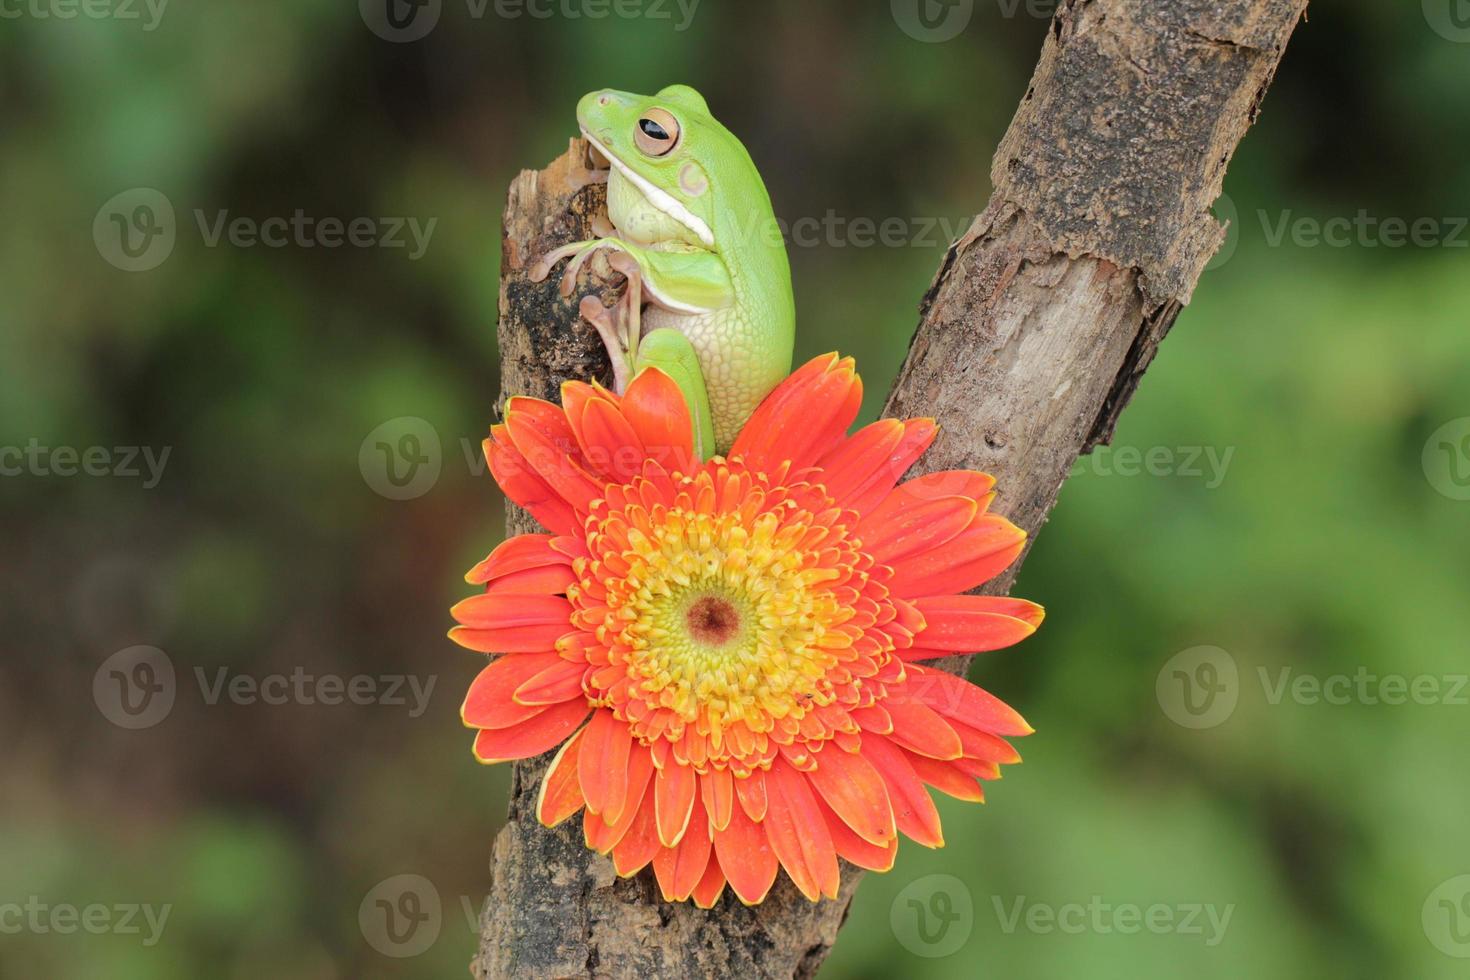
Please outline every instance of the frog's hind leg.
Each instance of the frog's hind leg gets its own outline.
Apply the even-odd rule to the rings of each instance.
[[[642,335],[641,319],[644,289],[642,266],[633,256],[625,252],[615,252],[609,259],[609,265],[627,279],[627,289],[617,308],[621,310],[626,359],[631,363],[636,362],[639,343]]]
[[[615,392],[622,393],[630,380],[630,363],[625,354],[620,327],[614,317],[615,309],[606,308],[596,295],[588,295],[583,298],[579,306],[579,314],[596,329],[608,352],[612,366]]]
[[[595,295],[583,297],[578,311],[597,331],[607,349],[613,370],[614,390],[621,395],[633,377],[633,366],[637,360],[642,328],[643,280],[641,269],[636,260],[625,253],[617,252],[610,257],[609,265],[627,278],[627,287],[624,294],[612,308],[605,307]]]

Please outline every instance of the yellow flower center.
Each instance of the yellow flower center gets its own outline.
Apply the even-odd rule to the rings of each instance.
[[[774,486],[736,464],[716,459],[692,477],[663,478],[666,485],[640,478],[625,487],[608,487],[608,498],[595,504],[587,525],[590,556],[573,566],[581,581],[568,592],[575,608],[573,623],[589,633],[588,658],[595,666],[587,693],[593,703],[609,705],[643,743],[668,742],[682,763],[733,767],[737,774],[768,765],[779,747],[823,741],[839,730],[857,731],[845,709],[871,703],[880,685],[863,683],[892,657],[893,638],[868,628],[893,616],[881,617],[888,595],[850,529],[856,515],[837,508],[819,485]]]

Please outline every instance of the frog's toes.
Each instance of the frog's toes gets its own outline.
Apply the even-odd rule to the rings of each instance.
[[[562,296],[568,298],[574,293],[578,276],[582,268],[590,257],[596,250],[596,246],[594,245],[580,252],[569,262],[560,282],[559,291]]]
[[[579,242],[563,246],[545,254],[535,261],[528,271],[528,277],[533,282],[542,282],[548,277],[553,267],[563,258],[577,254],[585,243]]]
[[[598,214],[593,216],[590,223],[594,235],[600,238],[608,238],[617,237],[618,231],[607,216]]]
[[[628,253],[621,251],[615,251],[608,257],[608,264],[613,270],[627,277],[630,281],[636,278],[641,278],[642,270],[638,260]]]

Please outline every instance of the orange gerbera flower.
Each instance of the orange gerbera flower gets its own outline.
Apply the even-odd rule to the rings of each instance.
[[[1020,758],[1004,738],[1032,732],[1019,714],[976,686],[918,661],[1009,646],[1035,631],[1043,610],[1025,600],[961,595],[1007,568],[1022,550],[1025,533],[988,509],[994,480],[974,471],[936,473],[896,485],[936,436],[933,420],[881,421],[848,435],[862,398],[853,362],[833,354],[808,362],[766,398],[725,457],[701,462],[693,454],[689,411],[675,383],[656,369],[643,372],[621,397],[592,384],[568,383],[562,405],[514,397],[484,448],[497,483],[551,532],[508,539],[466,576],[486,591],[455,606],[452,639],[471,650],[499,654],[472,683],[461,712],[479,760],[489,763],[531,757],[560,746],[539,789],[538,818],[550,827],[583,810],[584,838],[626,877],[651,863],[664,897],[711,907],[727,883],[744,903],[761,902],[781,866],[808,899],[838,894],[838,856],[875,871],[893,867],[899,831],[926,847],[942,846],[939,816],[924,784],[961,799],[983,800],[979,783]]]

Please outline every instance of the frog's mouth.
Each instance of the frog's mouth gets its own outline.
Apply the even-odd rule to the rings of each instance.
[[[655,186],[625,164],[588,130],[582,126],[581,131],[583,136],[600,156],[604,158],[639,190],[652,207],[687,228],[708,248],[715,249],[714,235],[707,223],[667,192]]]

